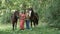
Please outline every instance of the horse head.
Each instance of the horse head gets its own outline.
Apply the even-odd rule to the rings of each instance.
[[[30,18],[34,13],[33,8],[28,8],[27,10],[29,13]]]
[[[19,11],[17,9],[14,13],[15,16],[18,17],[19,17]]]

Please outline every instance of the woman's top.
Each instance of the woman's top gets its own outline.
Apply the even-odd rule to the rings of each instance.
[[[25,20],[25,16],[27,15],[21,13],[20,15],[20,19],[23,20]]]

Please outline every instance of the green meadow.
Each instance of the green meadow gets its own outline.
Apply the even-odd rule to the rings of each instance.
[[[0,34],[60,34],[60,30],[59,30],[56,28],[49,27],[48,28],[47,23],[38,23],[40,24],[36,27],[33,27],[31,31],[31,29],[26,29],[26,27],[23,31],[19,29],[19,23],[17,28],[17,30],[16,28],[13,32],[11,24],[0,24]]]

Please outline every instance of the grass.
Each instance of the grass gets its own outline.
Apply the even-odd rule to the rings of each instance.
[[[55,28],[53,28],[47,27],[47,24],[45,23],[39,23],[38,27],[34,28],[31,29],[33,30],[28,29],[30,30],[26,29],[23,31],[19,30],[19,24],[16,30],[14,32],[12,29],[11,24],[0,24],[0,34],[60,34],[60,30],[59,30]]]

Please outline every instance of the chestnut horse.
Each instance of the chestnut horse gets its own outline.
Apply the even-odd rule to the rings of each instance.
[[[13,31],[17,26],[17,22],[19,14],[19,11],[15,11],[11,17],[12,25]]]

